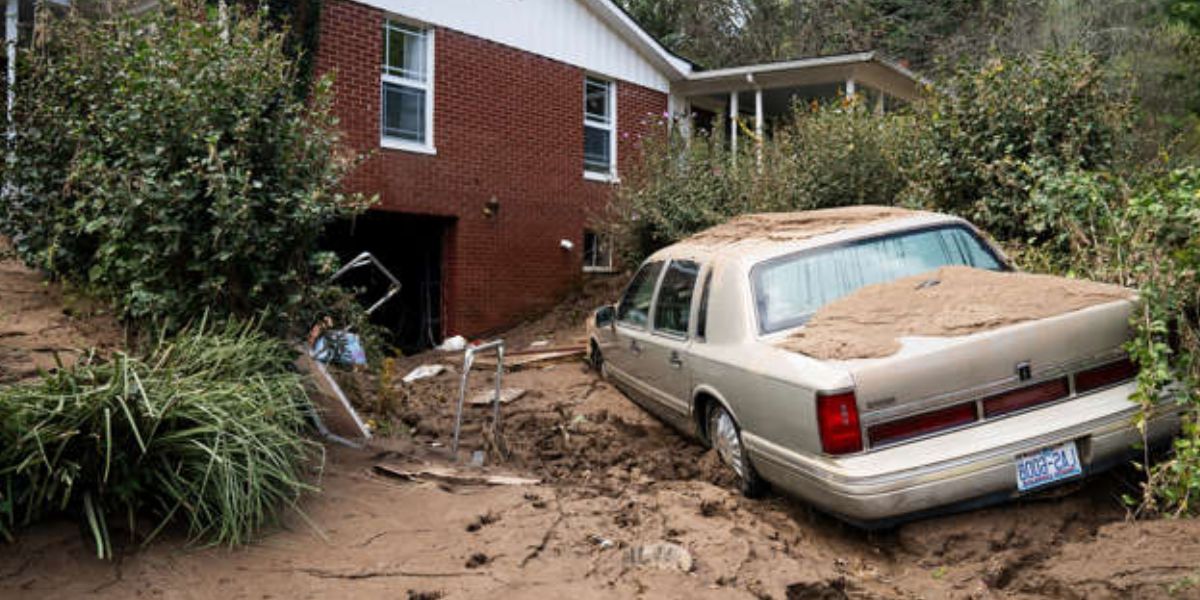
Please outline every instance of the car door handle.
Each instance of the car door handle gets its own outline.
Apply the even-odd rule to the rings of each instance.
[[[683,367],[683,362],[678,352],[676,351],[672,351],[669,358],[669,363],[671,367],[675,369],[679,369]]]
[[[631,340],[630,345],[630,351],[635,355],[639,355],[642,353],[642,349],[636,340]]]

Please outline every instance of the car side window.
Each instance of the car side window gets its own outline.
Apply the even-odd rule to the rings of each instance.
[[[707,320],[710,291],[713,274],[711,267],[706,275],[702,289],[697,318],[696,331],[696,335],[697,339],[702,340],[706,339],[707,331]]]
[[[655,305],[654,331],[686,336],[688,332],[693,295],[700,267],[696,262],[688,260],[676,260],[671,262],[663,278]]]
[[[643,266],[634,277],[627,289],[617,309],[617,319],[620,324],[643,328],[647,325],[652,298],[657,280],[663,266],[663,262],[653,262]]]

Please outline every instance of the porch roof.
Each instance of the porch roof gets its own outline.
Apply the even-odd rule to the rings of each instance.
[[[687,79],[674,84],[673,92],[684,97],[730,93],[734,92],[815,86],[852,80],[895,97],[910,101],[918,97],[922,88],[930,83],[903,66],[882,58],[873,51],[847,54],[692,72]]]

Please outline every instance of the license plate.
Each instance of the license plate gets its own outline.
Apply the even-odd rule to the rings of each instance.
[[[1075,443],[1070,441],[1059,445],[1048,447],[1016,457],[1016,469],[1018,489],[1023,492],[1082,475],[1082,471]]]

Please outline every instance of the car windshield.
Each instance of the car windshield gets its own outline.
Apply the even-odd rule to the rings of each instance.
[[[998,271],[1006,268],[993,251],[971,231],[961,226],[946,226],[929,229],[908,231],[789,255],[767,261],[755,267],[752,274],[760,327],[764,334],[802,325],[821,307],[868,285],[884,283],[934,270],[944,266],[959,265]]]

